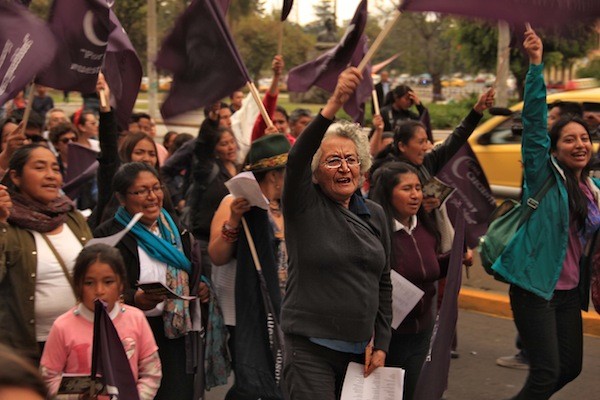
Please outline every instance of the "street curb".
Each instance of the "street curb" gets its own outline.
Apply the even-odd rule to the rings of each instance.
[[[460,291],[458,302],[459,308],[491,315],[504,318],[512,319],[512,312],[508,295],[492,292],[487,292],[479,290],[462,287]],[[582,312],[584,334],[596,336],[600,337],[600,315],[592,310],[589,312]]]

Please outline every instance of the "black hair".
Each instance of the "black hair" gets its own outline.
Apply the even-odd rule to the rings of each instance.
[[[152,174],[161,182],[158,172],[153,167],[141,162],[129,162],[120,166],[113,178],[112,185],[113,191],[123,197],[126,196],[129,189],[134,183],[140,173],[144,172],[148,172]]]
[[[562,101],[558,100],[548,105],[548,110],[551,110],[555,108],[558,108],[561,117],[576,117],[583,118],[583,107],[579,102],[574,102]]]
[[[75,127],[71,123],[67,122],[62,122],[50,129],[49,134],[49,139],[53,144],[57,144],[61,136],[67,133],[74,133],[78,137],[78,133]]]
[[[413,90],[408,86],[406,85],[399,85],[393,89],[392,92],[393,98],[396,99],[402,97]]]
[[[76,122],[74,121],[72,122],[76,123],[77,126],[86,124],[85,123],[88,115],[92,115],[95,117],[96,117],[96,113],[92,110],[88,109],[84,109],[80,114],[79,117]]]
[[[99,262],[109,265],[113,271],[118,277],[123,286],[126,281],[126,274],[123,259],[119,250],[111,246],[104,244],[96,244],[83,248],[76,259],[73,269],[73,281],[77,300],[82,301],[83,287],[86,274],[92,264]]]
[[[20,147],[14,152],[9,161],[8,171],[14,170],[17,176],[21,176],[25,165],[28,161],[33,151],[39,148],[42,148],[50,151],[47,147],[42,145],[38,143],[32,143]],[[10,177],[9,179],[5,180],[7,187],[12,190],[18,192],[18,189]]]
[[[289,121],[292,125],[293,124],[301,118],[304,117],[308,117],[312,118],[313,117],[312,112],[308,109],[302,108],[298,108],[293,110],[289,116]]]
[[[11,387],[16,388],[29,389],[45,399],[48,395],[48,390],[43,379],[40,375],[39,370],[30,362],[16,353],[14,350],[5,345],[0,344],[0,390]]]
[[[412,120],[404,120],[395,129],[393,136],[393,142],[382,149],[375,157],[370,171],[371,175],[375,174],[376,170],[388,162],[394,160],[398,160],[410,163],[409,161],[405,159],[402,153],[399,149],[399,144],[401,143],[405,145],[414,137],[419,127],[426,130],[426,129],[424,124],[418,121]]]
[[[163,138],[163,146],[164,146],[168,149],[167,145],[171,137],[175,136],[175,138],[178,134],[178,132],[174,131],[169,131],[167,132],[166,132]]]
[[[371,179],[371,190],[369,194],[369,198],[381,205],[385,213],[390,229],[393,233],[394,219],[397,219],[397,213],[392,203],[392,198],[394,189],[400,182],[400,175],[413,173],[419,178],[418,170],[410,164],[403,162],[396,161],[389,162],[379,168],[373,175]],[[434,235],[437,241],[438,245],[436,252],[440,251],[441,236],[431,215],[425,211],[421,205],[417,213],[417,218],[427,231]]]
[[[278,106],[277,105],[275,112],[278,112],[285,116],[286,122],[289,122],[289,116],[287,112],[284,107]]]
[[[168,150],[172,154],[176,152],[182,145],[189,141],[194,139],[194,135],[187,133],[179,133],[173,141],[171,145]]]
[[[568,193],[569,209],[580,229],[584,227],[588,212],[588,200],[586,196],[579,187],[579,182],[573,171],[569,168],[565,166],[557,160],[565,175],[566,179],[565,185]],[[551,143],[550,148],[551,152],[556,150],[558,141],[560,138],[563,128],[570,123],[576,123],[582,126],[586,130],[591,143],[591,136],[589,128],[583,119],[577,116],[568,116],[562,118],[553,125],[549,132],[550,139]],[[589,173],[590,167],[589,162],[582,171],[580,179],[582,181],[586,179]]]
[[[157,155],[157,160],[154,166],[158,171],[159,168],[158,153],[154,139],[146,133],[139,131],[140,132],[131,133],[126,136],[123,140],[119,147],[119,151],[118,151],[121,161],[126,162],[130,162],[132,161],[131,157],[134,149],[137,144],[143,140],[148,140],[153,144],[155,151]]]
[[[143,112],[139,112],[137,113],[133,113],[131,116],[130,121],[133,122],[138,123],[140,119],[151,119],[151,116],[148,114]]]

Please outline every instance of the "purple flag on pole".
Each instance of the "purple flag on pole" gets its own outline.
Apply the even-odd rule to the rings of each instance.
[[[281,20],[282,22],[286,20],[290,13],[293,5],[293,0],[283,0],[283,2],[281,14]]]
[[[110,14],[111,31],[108,38],[108,43],[104,63],[104,73],[112,95],[110,100],[111,106],[115,107],[118,124],[122,127],[127,127],[131,113],[135,105],[142,77],[142,66],[135,50],[112,8]]]
[[[109,13],[109,8],[106,0],[55,0],[52,7],[49,22],[51,28],[60,43],[58,51],[49,69],[38,77],[37,82],[56,89],[79,91],[85,93],[95,92],[98,74],[102,66],[110,32]]]
[[[172,72],[174,77],[170,91],[161,108],[161,114],[167,119],[188,111],[209,105],[227,96],[251,80],[248,72],[238,52],[225,21],[220,7],[215,0],[194,0],[178,20],[173,30],[164,41],[156,61],[158,67]]]
[[[21,90],[42,70],[51,62],[57,47],[56,40],[47,25],[32,14],[22,5],[12,2],[2,1],[0,5],[0,105],[13,98]]]
[[[126,354],[124,348],[112,321],[102,301],[95,300],[94,329],[92,356],[91,378],[96,379],[97,375],[105,384],[107,393],[110,398],[133,400],[139,400],[139,395],[137,389],[135,380]],[[118,303],[115,307],[119,307]]]
[[[426,11],[460,15],[493,20],[503,20],[513,23],[524,23],[528,22],[535,26],[545,26],[549,27],[566,24],[585,19],[594,19],[600,17],[600,1],[596,0],[510,0],[481,2],[481,0],[404,0],[399,10],[426,12]]]
[[[430,342],[429,352],[422,367],[413,398],[417,400],[437,400],[441,399],[446,389],[451,356],[451,347],[454,336],[458,314],[458,296],[461,284],[462,272],[462,264],[464,249],[464,243],[465,221],[461,213],[457,213],[455,221],[455,233],[450,256],[446,285],[441,307],[438,313]]]
[[[288,90],[298,92],[304,92],[314,85],[330,92],[334,91],[338,77],[349,64],[356,66],[360,63],[365,52],[366,40],[363,34],[367,18],[367,0],[362,0],[359,4],[353,17],[343,37],[337,45],[314,60],[291,69],[288,75]],[[360,109],[357,105],[363,102],[370,96],[372,89],[372,83],[370,75],[370,67],[368,67],[360,86],[356,91],[353,97],[344,105],[344,110],[355,119],[360,119]],[[366,93],[366,97],[361,97]]]
[[[227,15],[228,10],[230,5],[230,0],[218,0],[218,2],[220,5],[222,12],[222,14],[223,16]]]
[[[466,242],[469,247],[473,248],[477,246],[480,238],[487,230],[489,217],[496,207],[496,203],[485,175],[478,161],[469,144],[467,142],[442,169],[436,176],[448,185],[457,189],[448,199],[446,203],[448,214],[451,218],[460,210],[466,222]]]

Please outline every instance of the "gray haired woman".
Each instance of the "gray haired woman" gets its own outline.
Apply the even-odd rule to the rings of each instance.
[[[365,364],[365,376],[384,363],[390,340],[391,304],[391,290],[389,256],[389,235],[384,213],[380,206],[356,194],[362,174],[370,167],[369,145],[359,126],[347,123],[332,124],[335,115],[360,82],[362,74],[355,68],[349,68],[340,75],[336,89],[326,105],[298,139],[289,154],[283,197],[283,205],[289,260],[287,288],[282,307],[282,328],[285,334],[285,346],[284,375],[290,399],[325,400],[339,398],[343,380],[348,363],[354,361]]]

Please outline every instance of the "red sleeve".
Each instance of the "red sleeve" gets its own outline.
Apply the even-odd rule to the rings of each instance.
[[[252,142],[257,139],[263,136],[266,128],[267,128],[266,122],[264,120],[260,112],[254,124],[252,132],[251,140]],[[268,115],[272,118],[274,114],[277,105],[278,93],[274,95],[270,94],[268,90],[263,99],[263,103],[266,109]]]

